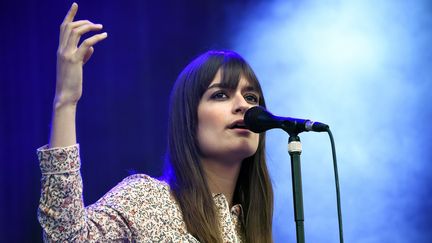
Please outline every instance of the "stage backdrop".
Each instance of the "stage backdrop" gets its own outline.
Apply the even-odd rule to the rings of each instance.
[[[316,119],[329,124],[335,136],[338,154],[346,242],[430,242],[432,220],[430,216],[432,207],[431,132],[428,122],[432,114],[431,79],[432,7],[428,0],[407,1],[339,1],[335,0],[239,1],[147,1],[133,0],[129,1],[80,1],[77,19],[87,19],[104,25],[109,37],[95,47],[95,52],[84,68],[84,92],[79,104],[77,118],[77,134],[81,152],[85,205],[93,203],[130,173],[140,172],[159,177],[162,169],[166,140],[167,102],[172,84],[185,65],[200,53],[210,49],[235,49],[250,62],[262,83],[269,109],[279,115]],[[0,9],[0,242],[41,242],[41,231],[36,215],[40,192],[40,173],[35,150],[48,142],[55,82],[56,53],[59,27],[72,1],[23,1],[1,1]],[[306,241],[311,242],[338,242],[335,194],[329,142],[326,134],[301,134],[304,150],[302,159],[304,188]],[[295,242],[289,157],[286,152],[287,135],[280,131],[269,131],[268,136],[268,159],[275,192],[274,238],[276,243]]]

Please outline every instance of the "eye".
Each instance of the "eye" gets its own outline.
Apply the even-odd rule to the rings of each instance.
[[[221,91],[218,91],[211,95],[211,99],[219,100],[223,100],[228,98],[228,96],[225,91],[219,90]]]
[[[254,94],[247,94],[244,96],[246,101],[249,103],[254,104],[258,104],[259,100],[258,96]]]

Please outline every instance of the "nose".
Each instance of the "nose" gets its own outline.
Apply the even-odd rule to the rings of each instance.
[[[244,114],[252,105],[247,102],[244,97],[240,94],[239,94],[235,96],[235,99],[233,99],[233,113],[236,114],[241,113],[239,114]]]

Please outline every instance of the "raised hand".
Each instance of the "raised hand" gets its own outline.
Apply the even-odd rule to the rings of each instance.
[[[86,39],[78,46],[81,36],[86,33],[92,31],[101,31],[102,25],[93,23],[87,20],[73,21],[78,9],[78,4],[73,3],[62,24],[61,23],[59,45],[57,53],[57,66],[56,89],[53,107],[53,114],[49,147],[64,147],[76,144],[76,126],[75,121],[77,104],[82,94],[83,75],[82,75],[84,63],[88,61],[94,51],[93,46],[107,37],[107,33],[96,34]]]
[[[59,47],[57,53],[57,66],[56,89],[54,104],[59,105],[67,105],[69,104],[76,105],[82,94],[82,83],[83,77],[82,72],[83,66],[90,58],[94,51],[94,45],[108,37],[106,32],[94,35],[86,39],[78,46],[81,36],[86,33],[92,31],[99,31],[104,27],[100,24],[95,24],[87,20],[73,21],[78,9],[78,5],[73,3],[60,27]]]

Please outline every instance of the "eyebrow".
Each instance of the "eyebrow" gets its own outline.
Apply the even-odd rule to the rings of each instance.
[[[220,83],[214,83],[210,85],[207,89],[208,90],[212,89],[213,88],[227,88],[226,85],[224,85]],[[241,90],[244,91],[251,91],[259,93],[258,92],[253,86],[249,85],[245,87]]]

